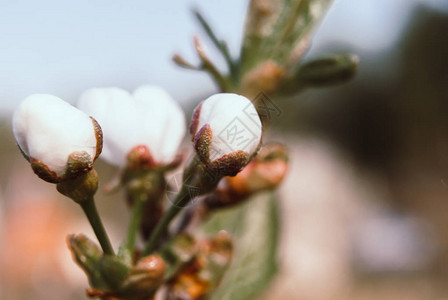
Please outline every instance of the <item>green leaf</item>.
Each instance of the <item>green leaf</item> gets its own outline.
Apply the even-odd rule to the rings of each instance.
[[[307,62],[306,62],[300,67],[295,75],[296,84],[308,87],[315,87],[332,85],[342,83],[350,79],[355,75],[359,60],[357,56],[349,54],[345,54],[343,55],[331,56],[317,59]]]
[[[210,39],[223,56],[228,66],[230,73],[230,75],[233,80],[237,80],[238,76],[237,71],[238,73],[237,67],[233,61],[227,46],[226,42],[218,39],[211,27],[199,11],[193,11],[194,14],[199,23],[206,33]]]
[[[243,65],[243,71],[246,72],[257,66],[261,62],[272,59],[280,65],[284,65],[291,60],[294,55],[295,49],[304,39],[308,38],[310,32],[318,23],[330,6],[332,0],[252,0],[250,6],[246,24],[241,57],[241,61]]]
[[[207,234],[215,234],[223,229],[226,230],[233,235],[234,239],[235,250],[232,262],[221,284],[211,297],[214,300],[244,300],[253,299],[261,293],[275,275],[277,268],[277,249],[279,226],[277,199],[276,195],[272,192],[257,195],[243,204],[235,208],[228,209],[217,212],[204,224],[203,229]]]

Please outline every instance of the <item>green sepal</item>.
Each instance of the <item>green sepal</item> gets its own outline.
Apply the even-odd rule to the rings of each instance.
[[[73,259],[75,262],[85,273],[87,275],[90,286],[97,289],[101,289],[108,290],[109,286],[103,278],[100,272],[100,261],[102,257],[103,253],[99,247],[92,241],[82,234],[76,235],[75,234],[67,236],[67,241],[68,247],[72,254]]]
[[[121,244],[123,245],[120,245],[117,253],[117,257],[121,260],[120,261],[129,266],[131,266],[133,263],[133,254],[127,249],[125,244]]]
[[[130,267],[123,262],[119,257],[115,256],[105,255],[99,261],[99,270],[102,277],[113,290],[118,289],[122,284],[128,275],[130,271]]]

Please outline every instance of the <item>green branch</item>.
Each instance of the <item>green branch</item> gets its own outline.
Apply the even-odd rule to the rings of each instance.
[[[93,197],[87,201],[80,203],[80,205],[89,221],[99,242],[103,250],[104,254],[110,255],[114,255],[114,251],[110,242],[109,238],[107,234],[100,218],[94,202]]]
[[[235,84],[238,80],[238,67],[232,59],[226,43],[224,41],[220,41],[217,37],[208,23],[199,11],[193,11],[196,18],[210,39],[223,56],[229,68],[230,76]]]
[[[131,255],[133,255],[135,247],[136,241],[142,218],[144,207],[145,202],[144,199],[139,198],[135,199],[134,198],[129,224],[126,243],[125,244],[126,249],[128,250]]]

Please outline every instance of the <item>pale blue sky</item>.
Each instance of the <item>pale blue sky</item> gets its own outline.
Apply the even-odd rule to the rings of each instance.
[[[0,112],[9,115],[22,99],[31,93],[51,93],[73,103],[82,91],[88,88],[100,86],[117,86],[131,90],[142,84],[156,84],[165,88],[180,102],[215,91],[212,82],[205,75],[180,69],[171,62],[172,53],[178,52],[190,59],[195,60],[191,38],[193,34],[202,33],[190,13],[190,8],[198,6],[220,35],[228,41],[232,52],[237,55],[248,1],[236,0],[194,0],[160,1],[138,0],[134,1],[92,0],[65,1],[53,0],[0,0]],[[329,14],[318,31],[314,43],[315,47],[334,40],[371,51],[382,51],[391,46],[399,35],[413,5],[420,2],[426,2],[446,9],[448,1],[438,0],[336,0]]]

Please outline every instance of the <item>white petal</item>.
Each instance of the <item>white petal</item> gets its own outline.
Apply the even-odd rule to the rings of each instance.
[[[103,150],[101,157],[110,163],[119,166],[125,164],[126,154],[137,144],[137,133],[135,129],[138,123],[135,117],[137,113],[134,101],[128,91],[112,87],[110,88],[96,88],[85,91],[81,96],[77,105],[80,109],[96,119],[100,125],[103,131]]]
[[[23,101],[13,116],[13,131],[18,145],[27,156],[41,161],[51,170],[61,177],[65,174],[67,159],[70,154],[76,151],[85,151],[94,159],[96,152],[96,147],[97,143],[94,129],[92,121],[86,114],[55,96],[43,94],[36,94],[28,97]]]
[[[245,97],[235,94],[223,93],[211,96],[202,103],[199,119],[198,130],[200,130],[205,124],[209,124],[213,133],[210,155],[210,160],[215,160],[227,154],[240,150],[247,152],[250,155],[256,151],[262,136],[262,127],[260,119],[257,112],[251,101]]]
[[[161,88],[154,86],[141,86],[133,93],[138,106],[142,111],[141,115],[143,118],[142,122],[144,131],[141,131],[141,141],[147,140],[147,144],[156,161],[162,163],[168,163],[172,161],[177,153],[179,146],[183,139],[186,131],[186,122],[184,113],[178,103],[172,99],[170,95]]]
[[[116,88],[101,88],[89,90],[83,93],[78,103],[78,107],[95,117],[102,127],[104,136],[103,158],[110,163],[120,166],[125,166],[127,153],[136,145],[146,145],[158,163],[168,163],[174,158],[185,133],[185,117],[179,105],[162,89],[152,86],[142,86],[131,95],[126,91]]]

